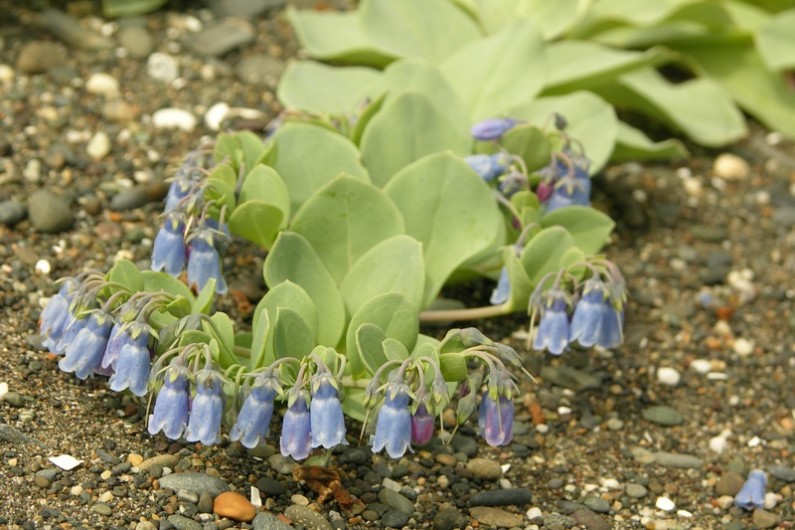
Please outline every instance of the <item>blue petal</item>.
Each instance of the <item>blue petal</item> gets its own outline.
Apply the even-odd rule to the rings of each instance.
[[[166,219],[164,225],[158,232],[155,239],[153,247],[151,269],[157,271],[165,270],[165,272],[173,276],[178,276],[181,272],[185,265],[186,257],[186,248],[184,240],[184,233],[185,227],[183,223],[176,222],[171,219]]]
[[[190,255],[187,267],[188,284],[195,287],[200,291],[212,277],[216,280],[216,292],[223,295],[227,290],[226,283],[220,269],[220,258],[215,248],[207,241],[200,237],[192,240],[190,244]]]
[[[142,331],[134,339],[130,334],[122,331],[120,340],[122,344],[119,350],[117,362],[114,373],[110,378],[109,382],[111,390],[119,392],[129,388],[132,393],[138,396],[145,396],[147,389],[150,369],[151,367],[149,350],[147,346],[149,337],[148,333]]]
[[[169,366],[166,371],[163,388],[158,392],[153,412],[149,419],[148,430],[153,436],[162,430],[169,439],[178,440],[182,435],[188,423],[189,401],[187,371],[184,367],[176,366]]]
[[[408,388],[401,384],[387,389],[385,400],[378,413],[376,429],[372,444],[372,451],[378,452],[385,448],[391,458],[399,458],[404,455],[410,445],[411,433],[411,416],[408,406],[409,401]]]
[[[192,402],[185,436],[187,441],[192,442],[198,441],[205,445],[212,445],[220,442],[220,429],[223,411],[222,384],[220,376],[210,368],[206,368],[199,371],[196,376],[197,393]]]
[[[257,447],[267,436],[274,408],[274,399],[276,395],[276,391],[269,382],[263,381],[261,385],[254,387],[247,397],[230,432],[230,441],[240,441],[242,445],[250,449]]]
[[[86,320],[88,321],[79,331],[72,342],[66,346],[64,356],[59,362],[59,368],[66,372],[74,372],[75,376],[83,380],[89,377],[100,364],[107,344],[112,325],[111,319],[107,318],[100,319],[93,312]]]
[[[283,456],[290,456],[296,460],[303,460],[310,454],[312,439],[310,413],[306,403],[303,397],[299,397],[287,411],[283,419],[282,430],[280,441],[280,451]]]
[[[734,501],[735,505],[746,510],[751,510],[764,507],[764,501],[766,485],[766,474],[761,470],[757,469],[750,472],[748,477],[742,488],[737,494]]]
[[[323,447],[329,449],[341,444],[347,444],[345,437],[346,430],[343,412],[336,388],[329,382],[323,381],[313,395],[310,407],[312,442],[312,447]]]
[[[559,355],[565,350],[569,342],[569,323],[568,316],[565,310],[565,302],[558,300],[543,311],[537,332],[533,343],[533,347],[538,350],[547,349],[551,354]]]

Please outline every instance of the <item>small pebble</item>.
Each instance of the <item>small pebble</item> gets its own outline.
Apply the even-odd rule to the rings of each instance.
[[[671,499],[667,497],[658,497],[654,505],[659,509],[668,512],[674,511],[676,507],[675,503]]]
[[[292,505],[285,509],[284,514],[297,523],[304,526],[309,530],[334,530],[330,522],[327,520],[320,514],[305,506]]]
[[[219,130],[229,112],[230,108],[228,104],[224,102],[219,102],[210,107],[205,114],[204,119],[206,126],[211,130],[215,131]]]
[[[506,489],[502,489],[478,492],[470,498],[470,504],[473,506],[493,506],[516,505],[522,505],[527,504],[532,500],[532,495],[529,489],[525,488],[510,488]]]
[[[415,506],[410,500],[400,493],[383,487],[378,494],[378,499],[385,505],[395,510],[410,514],[412,514],[415,510]]]
[[[755,346],[754,342],[744,338],[736,338],[733,347],[736,354],[742,357],[750,355],[753,351]]]
[[[102,159],[110,153],[111,147],[110,139],[106,133],[102,131],[98,131],[88,142],[86,149],[87,154],[93,159],[98,161]]]
[[[309,500],[304,495],[298,494],[293,494],[290,499],[293,504],[304,506],[306,506],[309,504]]]
[[[575,511],[571,514],[571,518],[580,525],[584,526],[589,530],[611,530],[612,526],[593,511],[588,509],[583,509]]]
[[[696,359],[691,362],[690,367],[697,372],[701,374],[705,374],[709,372],[712,368],[712,364],[709,360],[705,359]]]
[[[755,509],[752,515],[752,521],[755,527],[760,529],[773,528],[778,524],[779,520],[778,516],[774,513],[761,509]]]
[[[111,515],[113,511],[111,507],[107,504],[103,503],[94,504],[92,508],[95,513],[102,515],[107,516]]]
[[[16,68],[21,74],[27,75],[44,73],[58,65],[63,63],[65,53],[63,47],[53,42],[47,41],[29,41],[23,45],[17,57]]]
[[[197,124],[197,119],[193,114],[185,110],[177,108],[170,107],[160,109],[154,112],[152,116],[152,122],[155,128],[162,129],[179,129],[190,132],[194,130]]]
[[[684,468],[686,469],[690,468],[694,469],[702,467],[703,463],[702,459],[692,455],[678,453],[660,452],[654,452],[654,461],[658,464],[668,467]]]
[[[778,465],[773,465],[769,470],[772,475],[782,481],[787,482],[795,482],[795,468],[791,467],[784,466]]]
[[[200,493],[197,504],[197,507],[200,513],[212,513],[213,509],[213,497],[211,493],[205,490]]]
[[[253,530],[294,530],[293,526],[286,524],[278,519],[270,513],[260,511],[251,523]]]
[[[496,480],[502,477],[503,473],[502,469],[499,463],[493,459],[479,458],[473,458],[467,462],[466,467],[468,471],[472,473],[476,477],[485,480]]]
[[[144,25],[129,25],[121,28],[117,35],[120,44],[123,48],[127,49],[131,57],[141,59],[148,56],[151,52],[154,46],[152,38]]]
[[[249,522],[253,520],[256,514],[256,509],[246,497],[236,492],[230,491],[226,491],[218,495],[213,501],[213,513],[236,521]]]
[[[174,57],[168,54],[159,52],[150,54],[147,60],[147,73],[152,78],[165,83],[169,83],[175,80],[179,77],[179,65]]]
[[[736,473],[732,472],[724,472],[715,484],[715,493],[720,496],[726,495],[732,497],[738,493],[742,487],[745,481],[743,477]]]
[[[216,477],[212,477],[204,473],[194,472],[188,472],[186,473],[174,473],[164,476],[159,479],[160,486],[163,488],[169,488],[177,491],[184,489],[199,493],[206,490],[214,495],[218,495],[223,492],[230,489],[225,480]]]
[[[87,79],[85,87],[88,93],[106,96],[113,96],[119,93],[119,81],[114,77],[106,73],[94,73]]]
[[[626,485],[626,492],[629,497],[637,499],[645,497],[648,493],[647,488],[639,484],[631,483]]]
[[[730,153],[723,153],[716,158],[713,165],[713,174],[718,177],[728,180],[742,180],[747,179],[750,174],[750,167],[747,161],[737,155]]]
[[[653,423],[665,426],[672,426],[679,425],[684,422],[684,417],[679,412],[672,408],[667,406],[652,406],[643,410],[642,414],[645,419]]]
[[[674,386],[678,385],[681,379],[681,375],[676,369],[669,367],[661,367],[657,369],[657,380],[662,384],[669,386]]]
[[[23,203],[13,200],[6,200],[1,202],[0,203],[0,224],[3,224],[9,227],[13,227],[24,219],[27,214],[27,208]]]
[[[409,514],[395,510],[389,510],[382,515],[380,519],[383,526],[387,528],[401,528],[408,523],[411,514]]]
[[[583,504],[591,510],[598,513],[608,513],[610,510],[610,503],[606,500],[600,497],[588,496],[583,500]]]
[[[524,524],[524,516],[508,512],[499,508],[479,506],[470,508],[470,514],[473,519],[477,520],[480,525],[490,526],[500,528],[506,528],[519,527]]]

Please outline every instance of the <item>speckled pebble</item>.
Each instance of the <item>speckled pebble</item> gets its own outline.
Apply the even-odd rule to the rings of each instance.
[[[715,493],[720,496],[726,495],[729,496],[734,496],[740,491],[745,481],[743,477],[736,473],[728,471],[722,474],[721,476],[715,484]]]
[[[496,480],[502,477],[503,472],[499,462],[491,459],[483,458],[474,458],[466,463],[466,469],[477,478],[485,480]]]
[[[169,488],[178,491],[184,489],[199,493],[206,490],[215,496],[230,489],[225,480],[216,477],[212,477],[204,473],[192,472],[186,473],[175,473],[163,476],[159,480],[161,488]]]
[[[660,452],[653,453],[655,463],[668,467],[672,467],[689,469],[690,468],[694,469],[702,467],[703,463],[703,459],[691,455],[675,453]]]
[[[470,508],[470,515],[479,522],[480,525],[491,526],[501,528],[509,528],[521,526],[524,522],[524,516],[508,512],[499,508],[480,506]]]
[[[385,505],[393,509],[401,512],[410,514],[415,511],[415,507],[413,503],[402,494],[393,490],[385,488],[383,488],[379,491],[378,496],[379,500]]]
[[[592,496],[588,496],[583,500],[583,504],[588,508],[594,512],[601,513],[608,513],[610,510],[610,503],[606,500],[600,497]]]
[[[389,510],[381,516],[381,523],[384,527],[391,528],[401,528],[409,522],[410,514],[396,510]]]
[[[652,406],[643,410],[642,415],[646,420],[659,425],[670,426],[680,425],[684,421],[684,417],[679,412],[672,408],[667,406],[660,405],[658,406]]]
[[[167,520],[171,525],[178,530],[204,530],[201,524],[194,520],[179,514],[174,514],[169,516]]]
[[[294,521],[304,526],[309,530],[333,530],[333,528],[329,521],[325,519],[322,515],[305,506],[291,505],[285,510],[284,514]]]
[[[294,530],[294,527],[283,522],[270,513],[260,512],[251,523],[253,530]]]
[[[35,229],[41,232],[50,233],[59,233],[69,229],[72,225],[74,221],[74,216],[69,204],[66,200],[61,197],[57,196],[48,190],[43,189],[35,192],[28,198],[28,209],[30,220]]]
[[[611,530],[612,526],[606,520],[590,510],[579,510],[571,513],[571,518],[579,524],[584,526],[590,530]]]
[[[24,219],[27,214],[27,209],[24,204],[14,200],[7,200],[0,202],[0,223],[10,227],[14,226]]]
[[[626,492],[629,497],[637,499],[644,498],[648,493],[647,488],[642,485],[631,483],[626,485]]]

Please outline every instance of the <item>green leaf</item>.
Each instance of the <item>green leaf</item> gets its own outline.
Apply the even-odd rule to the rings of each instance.
[[[264,276],[266,284],[272,289],[285,280],[289,280],[299,285],[309,296],[314,303],[318,313],[318,323],[317,342],[326,345],[337,345],[342,335],[347,319],[345,307],[342,297],[333,278],[309,243],[299,234],[282,231],[279,235],[264,264]]]
[[[615,224],[609,216],[591,207],[581,206],[568,206],[543,214],[542,219],[542,227],[561,226],[566,229],[574,240],[575,245],[587,255],[594,255],[606,244]]]
[[[387,359],[391,361],[402,361],[409,358],[409,352],[406,346],[401,342],[392,338],[386,338],[382,343],[384,353]]]
[[[268,153],[269,148],[259,136],[250,131],[243,131],[234,133],[240,145],[242,151],[244,167],[243,171],[248,172],[264,161]],[[235,176],[235,184],[237,179]]]
[[[339,174],[343,173],[368,181],[367,172],[361,164],[358,151],[354,144],[339,134],[317,126],[300,123],[288,123],[278,130],[273,139],[273,148],[266,160],[283,179],[288,189],[291,202],[291,211],[295,211],[316,191]]]
[[[143,280],[143,290],[151,292],[165,292],[177,295],[185,298],[192,303],[194,299],[192,292],[187,286],[176,278],[164,272],[146,271],[141,271],[141,276]]]
[[[238,160],[237,159],[239,155],[242,158],[240,143],[235,134],[229,133],[219,133],[216,139],[213,150],[213,158],[216,163],[219,164],[225,161],[231,164],[237,164]]]
[[[560,269],[560,261],[565,252],[575,244],[572,237],[565,228],[558,226],[552,226],[543,229],[534,236],[523,249],[520,258],[522,264],[528,277],[535,287],[541,278],[550,272],[554,272]]]
[[[356,328],[355,333],[355,344],[356,356],[349,356],[352,372],[359,369],[358,365],[354,364],[354,358],[362,364],[363,374],[372,375],[381,366],[389,360],[383,350],[383,342],[386,338],[384,332],[377,326],[371,323],[363,323]]]
[[[358,146],[360,146],[363,134],[372,119],[381,109],[386,98],[386,94],[382,94],[366,106],[361,112],[350,134],[351,141]]]
[[[116,261],[108,273],[107,277],[109,281],[121,284],[134,293],[142,290],[144,286],[144,281],[140,270],[130,261],[125,259],[121,259]]]
[[[384,186],[399,170],[426,155],[443,151],[450,150],[457,154],[466,154],[469,150],[471,142],[468,131],[458,120],[451,122],[433,103],[428,97],[418,92],[408,91],[393,99],[389,98],[381,110],[370,122],[363,134],[361,145],[362,157],[369,171],[373,183],[380,187]]]
[[[585,153],[591,160],[590,174],[598,172],[608,160],[613,150],[617,133],[617,121],[613,107],[597,96],[589,92],[582,91],[562,96],[543,97],[515,107],[510,111],[509,115],[538,124],[546,122],[553,113],[558,113],[569,122],[565,132],[576,139],[583,145]]]
[[[551,148],[549,139],[546,133],[537,126],[530,124],[522,124],[512,127],[502,138],[499,144],[492,142],[479,142],[476,146],[476,151],[491,154],[497,152],[501,149],[521,157],[524,161],[529,173],[549,164],[551,157]]]
[[[216,281],[214,278],[210,278],[196,298],[193,302],[192,307],[192,313],[200,313],[209,314],[214,304]]]
[[[341,282],[352,265],[368,250],[378,243],[392,236],[404,233],[404,224],[400,212],[391,200],[379,189],[368,183],[347,176],[341,175],[316,192],[298,211],[291,226],[292,230],[302,235],[313,247],[336,282]]]
[[[370,93],[370,85],[380,78],[379,72],[370,68],[362,67],[347,67],[331,66],[312,61],[292,61],[288,65],[278,84],[277,97],[286,109],[296,109],[317,114],[349,115],[354,113]],[[322,91],[317,89],[323,87]]]
[[[422,253],[422,244],[407,235],[397,235],[384,240],[368,250],[352,265],[340,286],[341,293],[350,314],[355,314],[361,306],[373,298],[386,293],[399,293],[417,310],[421,307],[425,282],[425,270]]]
[[[220,362],[223,369],[237,362],[233,354],[234,350],[235,335],[233,323],[227,314],[223,312],[216,312],[209,316],[214,325],[210,325],[207,321],[202,323],[204,330],[217,339],[220,347]]]
[[[390,0],[365,0],[360,7],[360,25],[367,40],[380,50],[391,56],[400,57],[422,57],[437,63],[466,44],[479,38],[480,34],[474,22],[462,12],[445,0],[401,0],[397,2]]]
[[[342,12],[332,11],[298,10],[288,6],[287,16],[301,44],[311,57],[322,60],[331,60],[351,64],[360,64],[382,68],[394,59],[394,56],[376,48],[368,39],[361,26],[359,13],[354,11]]]
[[[175,317],[180,318],[190,315],[192,308],[192,301],[182,296],[178,296],[176,299],[168,303],[163,309]]]
[[[364,406],[364,389],[352,388],[346,388],[342,404],[343,411],[345,416],[359,422],[364,422],[368,415],[371,409]]]
[[[439,357],[440,368],[445,381],[450,382],[458,382],[466,380],[468,373],[468,369],[465,356],[458,353],[442,353]]]
[[[317,310],[314,303],[306,291],[296,284],[288,280],[280,283],[269,290],[257,305],[253,318],[253,322],[260,322],[263,318],[263,313],[268,315],[267,320],[269,324],[268,334],[264,343],[257,342],[258,347],[263,347],[264,351],[262,361],[263,365],[268,365],[278,358],[283,356],[276,348],[275,338],[277,327],[282,334],[293,330],[306,336],[313,344],[317,335],[319,325]],[[285,321],[279,324],[279,314],[280,309],[289,309],[293,314],[284,317]],[[297,338],[305,347],[308,342],[304,337]],[[304,324],[303,326],[295,322],[295,316],[300,317]],[[256,339],[260,340],[259,334],[255,334]]]
[[[269,359],[266,355],[266,348],[270,335],[270,319],[268,311],[262,311],[253,318],[253,333],[250,351],[250,368],[254,369],[270,365],[274,359]]]
[[[235,186],[229,184],[226,179],[211,176],[207,180],[204,195],[207,200],[216,201],[217,207],[226,206],[231,212],[235,207]],[[229,166],[223,165],[218,168],[228,168]]]
[[[271,247],[280,229],[284,223],[284,212],[274,205],[265,203],[259,200],[251,200],[236,207],[229,219],[229,228],[232,233],[241,236],[266,249]]]
[[[272,167],[262,164],[258,164],[250,171],[246,175],[241,186],[239,194],[239,202],[240,204],[253,200],[258,200],[276,207],[282,211],[284,216],[285,220],[289,217],[290,209],[290,199],[288,189],[284,181]]]
[[[744,136],[747,132],[743,116],[734,104],[726,91],[711,79],[701,78],[686,81],[675,85],[668,82],[653,68],[646,68],[622,76],[615,82],[594,90],[614,104],[640,110],[682,131],[698,143],[709,146],[718,146],[727,144]],[[736,58],[732,58],[732,68],[739,68]]]
[[[452,272],[466,261],[494,244],[503,221],[495,201],[491,200],[492,190],[462,159],[447,152],[426,157],[407,167],[395,176],[385,189],[386,194],[392,199],[402,213],[405,221],[407,234],[421,242],[427,276],[423,306],[427,306],[435,297]]]
[[[546,62],[543,43],[539,30],[532,22],[525,20],[506,26],[494,35],[474,42],[462,48],[443,62],[440,68],[450,84],[457,91],[470,112],[471,118],[475,121],[503,115],[511,108],[530,99],[540,91],[545,82]]]
[[[615,149],[611,157],[612,161],[623,161],[657,159],[681,159],[688,157],[688,152],[685,146],[678,139],[670,139],[658,142],[652,141],[641,131],[619,120],[617,139]]]
[[[137,16],[155,11],[166,4],[169,0],[102,0],[102,10],[104,15],[111,18]]]
[[[505,305],[512,311],[524,310],[526,309],[535,284],[529,277],[522,262],[513,247],[509,246],[503,250],[503,255],[504,265],[507,269],[510,282],[510,295]]]
[[[302,316],[286,307],[279,307],[276,312],[275,323],[273,327],[273,350],[276,359],[287,357],[303,359],[311,352],[316,345],[313,335],[307,323]]]
[[[544,90],[544,94],[563,94],[595,86],[635,69],[659,64],[666,60],[670,54],[662,48],[654,48],[641,52],[635,51],[619,50],[593,42],[565,40],[549,44],[546,49],[549,67],[548,76]]]
[[[372,360],[380,355],[386,357],[382,345],[383,340],[387,338],[395,339],[402,344],[409,350],[413,348],[417,339],[419,326],[418,309],[403,296],[398,293],[386,293],[372,298],[365,302],[352,317],[346,336],[346,354],[352,374],[356,376],[363,375],[370,364],[376,364]],[[362,333],[368,334],[358,338],[360,327],[369,325],[379,330],[381,334],[374,343],[366,342],[368,347],[360,350],[359,343],[376,334],[372,329]],[[366,362],[364,358],[371,359]]]
[[[473,0],[470,8],[479,20],[487,33],[494,33],[518,18],[526,18],[532,21],[541,29],[545,40],[553,39],[565,31],[581,14],[581,0],[502,0],[498,1],[488,0]]]

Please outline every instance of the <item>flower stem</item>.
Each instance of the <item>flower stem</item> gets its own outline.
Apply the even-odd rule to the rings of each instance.
[[[504,303],[503,305],[487,306],[459,309],[431,310],[424,311],[420,313],[420,322],[425,323],[446,322],[468,320],[476,320],[504,315],[511,313],[511,311]]]

